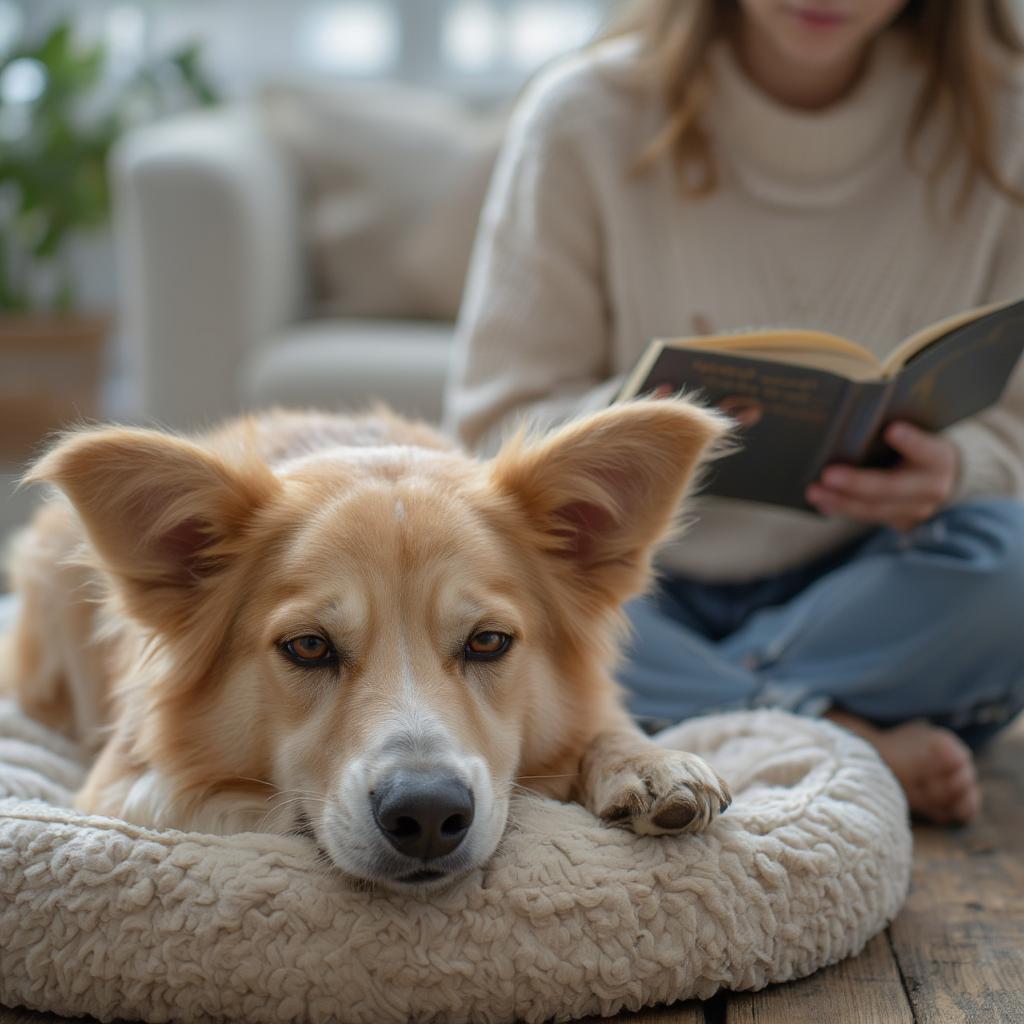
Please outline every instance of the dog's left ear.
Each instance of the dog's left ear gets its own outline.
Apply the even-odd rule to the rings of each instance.
[[[514,498],[527,515],[542,548],[598,596],[616,603],[643,591],[648,581],[652,551],[674,525],[681,501],[702,459],[727,432],[729,423],[724,417],[681,398],[623,403],[570,423],[541,441],[529,442],[521,434],[505,445],[492,464],[492,480],[499,491]]]

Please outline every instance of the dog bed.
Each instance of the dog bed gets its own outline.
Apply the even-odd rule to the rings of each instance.
[[[299,839],[252,834],[222,837],[147,829],[66,809],[84,768],[77,749],[21,716],[10,703],[0,707],[0,1003],[71,1015],[87,1013],[103,1020],[281,1022],[496,1022],[562,1020],[711,995],[721,988],[747,990],[798,977],[858,952],[896,913],[907,890],[911,851],[906,804],[896,781],[866,744],[829,724],[765,710],[697,719],[662,734],[658,742],[702,753],[729,780],[736,798],[732,808],[702,836],[651,839],[604,827],[582,807],[525,796],[513,805],[514,823],[493,862],[449,891],[424,900],[358,891],[319,864],[312,849]]]

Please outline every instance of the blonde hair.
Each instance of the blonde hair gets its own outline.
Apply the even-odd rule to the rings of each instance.
[[[1024,37],[1014,18],[1009,0],[909,0],[892,24],[905,30],[925,67],[924,82],[912,112],[906,140],[908,159],[916,165],[916,146],[925,125],[942,111],[948,115],[946,138],[933,163],[923,169],[932,185],[956,162],[961,153],[967,154],[958,200],[962,204],[979,176],[1007,196],[1024,202],[1024,193],[1003,177],[996,152],[994,100],[1008,64],[1024,55]],[[680,172],[680,184],[689,195],[707,194],[715,188],[717,175],[709,136],[699,117],[710,89],[707,58],[710,45],[728,34],[738,12],[738,0],[641,0],[605,38],[639,33],[641,46],[640,83],[662,99],[669,114],[664,126],[638,156],[633,169],[641,174],[667,152],[672,155]]]

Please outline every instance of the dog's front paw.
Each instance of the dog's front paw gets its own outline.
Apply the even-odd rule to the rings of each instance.
[[[596,782],[594,806],[599,817],[607,824],[628,829],[640,835],[657,835],[701,832],[730,805],[732,799],[727,785],[705,761],[694,754],[652,747],[612,765]]]

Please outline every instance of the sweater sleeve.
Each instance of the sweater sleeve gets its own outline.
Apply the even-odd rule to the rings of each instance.
[[[955,500],[986,496],[1007,496],[1024,497],[1024,358],[1022,358],[1011,375],[1000,401],[988,410],[951,428],[946,434],[958,447],[960,455],[960,473]],[[1024,291],[1024,206],[1015,203],[1009,209],[985,302],[997,302],[1020,298]]]
[[[591,112],[581,85],[557,75],[543,79],[524,97],[510,127],[485,204],[456,333],[456,346],[447,396],[446,425],[466,447],[494,451],[502,435],[522,416],[547,425],[610,402],[622,381],[609,378],[610,332],[599,207],[584,155],[583,139]]]

